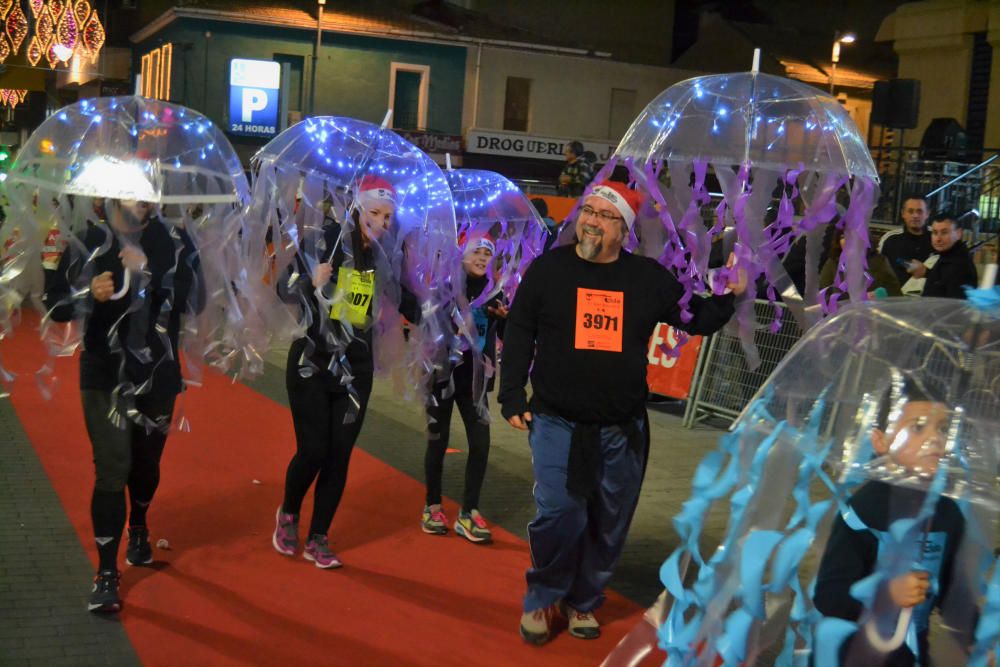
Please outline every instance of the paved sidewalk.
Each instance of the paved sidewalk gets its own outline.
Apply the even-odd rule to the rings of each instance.
[[[86,612],[86,602],[90,589],[88,583],[94,572],[9,401],[0,398],[0,566],[0,665],[78,666],[83,665],[138,665],[138,661],[122,627],[115,617],[104,618]]]

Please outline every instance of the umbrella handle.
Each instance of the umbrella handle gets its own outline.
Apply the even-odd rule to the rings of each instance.
[[[122,287],[115,293],[109,298],[112,300],[118,300],[122,298],[129,290],[130,286],[130,271],[126,269],[124,272],[124,279]]]
[[[883,638],[873,622],[866,623],[866,636],[870,644],[877,650],[882,653],[888,653],[899,647],[904,641],[910,622],[912,615],[912,607],[907,607],[902,610],[897,621],[897,626],[893,635],[887,639]]]

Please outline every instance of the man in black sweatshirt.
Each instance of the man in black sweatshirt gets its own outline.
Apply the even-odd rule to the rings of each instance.
[[[96,478],[90,507],[99,557],[99,567],[87,609],[93,612],[117,612],[121,606],[117,557],[119,544],[128,513],[129,538],[125,558],[130,565],[147,565],[153,560],[145,518],[159,481],[159,465],[172,417],[175,398],[184,389],[177,348],[183,313],[200,311],[205,302],[204,284],[199,276],[198,252],[185,230],[167,226],[154,216],[151,203],[107,200],[108,222],[88,222],[85,232],[65,249],[55,270],[46,271],[46,303],[52,320],[63,323],[82,316],[85,321],[80,367],[80,387],[85,423],[93,448]],[[130,509],[125,505],[127,487]]]
[[[976,287],[978,283],[978,274],[967,247],[961,239],[962,233],[953,218],[947,215],[935,216],[931,229],[931,240],[934,251],[939,254],[939,259],[928,272],[922,295],[927,296],[965,299],[964,286]]]
[[[879,243],[879,251],[888,259],[902,287],[911,278],[924,278],[927,270],[923,263],[932,252],[931,243],[926,226],[929,212],[926,199],[918,195],[911,195],[904,200],[900,214],[903,222],[902,229],[885,233]]]
[[[669,271],[652,259],[622,252],[622,245],[639,209],[638,194],[619,183],[605,182],[594,188],[586,198],[576,223],[578,244],[556,248],[538,258],[527,271],[513,303],[506,330],[499,397],[503,415],[513,427],[530,431],[537,513],[528,529],[533,568],[529,569],[520,632],[526,641],[540,645],[549,639],[552,616],[559,601],[565,605],[571,636],[592,640],[601,633],[593,612],[604,600],[603,591],[619,557],[638,498],[648,447],[646,360],[649,339],[658,322],[666,322],[693,334],[709,334],[721,328],[734,313],[734,294],[703,298],[694,295],[688,304],[689,320],[683,314],[684,288]],[[745,291],[745,275],[728,287],[735,293]],[[529,403],[525,388],[530,368],[533,395]]]

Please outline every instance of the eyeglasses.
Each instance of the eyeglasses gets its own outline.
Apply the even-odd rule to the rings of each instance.
[[[622,216],[613,214],[606,211],[597,211],[589,205],[584,205],[580,210],[582,216],[590,216],[595,217],[605,222],[625,221]]]

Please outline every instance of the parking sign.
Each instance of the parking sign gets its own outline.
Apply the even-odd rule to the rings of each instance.
[[[279,98],[281,67],[279,63],[272,61],[241,59],[232,59],[230,69],[229,133],[243,136],[274,137],[278,131]]]

